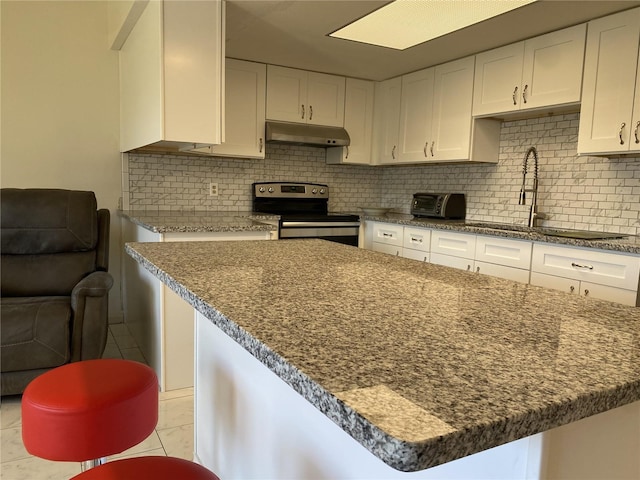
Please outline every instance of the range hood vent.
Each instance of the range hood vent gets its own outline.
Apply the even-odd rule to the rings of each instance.
[[[266,124],[266,132],[265,137],[267,143],[282,143],[300,145],[307,145],[319,147],[326,147],[349,146],[350,142],[350,138],[345,128],[337,127],[268,121]]]

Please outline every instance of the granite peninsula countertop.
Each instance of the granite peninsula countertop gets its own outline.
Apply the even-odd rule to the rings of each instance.
[[[275,215],[261,214],[250,212],[223,212],[164,210],[157,211],[147,210],[122,210],[118,213],[123,217],[144,228],[156,233],[230,232],[255,231],[272,231],[277,230],[277,222],[279,217]]]
[[[293,240],[274,242],[198,242],[126,244],[126,252],[176,292],[356,440],[389,465],[404,472],[422,470],[623,405],[640,400],[640,309],[474,274],[320,240]]]
[[[394,213],[378,216],[361,215],[361,220],[383,222],[418,227],[457,231],[503,237],[559,244],[571,246],[592,248],[622,252],[640,254],[640,236],[630,235],[623,238],[596,240],[589,240],[548,235],[544,234],[545,228],[532,228],[522,225],[515,225],[469,220],[444,220],[415,217],[409,214]]]

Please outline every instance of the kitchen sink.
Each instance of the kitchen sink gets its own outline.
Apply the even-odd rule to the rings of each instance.
[[[587,231],[568,229],[557,229],[545,227],[530,227],[522,225],[501,224],[477,222],[466,222],[466,226],[482,228],[493,230],[518,232],[529,233],[535,233],[548,236],[562,237],[574,239],[595,240],[623,238],[629,236],[625,234],[607,232]]]

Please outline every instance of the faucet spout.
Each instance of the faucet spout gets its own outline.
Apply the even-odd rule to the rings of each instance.
[[[519,205],[526,205],[526,192],[532,193],[531,203],[528,222],[528,227],[535,227],[536,221],[539,218],[543,218],[543,215],[537,212],[538,175],[538,158],[537,149],[532,145],[526,152],[523,163],[523,172],[522,185],[519,196]],[[534,164],[533,173],[533,179],[531,183],[531,187],[527,188],[526,184],[528,169],[528,163],[531,155],[533,155]]]

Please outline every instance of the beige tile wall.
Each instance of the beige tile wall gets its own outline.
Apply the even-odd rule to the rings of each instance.
[[[255,181],[304,181],[326,183],[331,187],[330,210],[335,211],[351,211],[363,206],[388,206],[404,212],[409,212],[412,194],[419,191],[460,191],[467,195],[467,219],[515,223],[526,223],[529,206],[518,206],[518,195],[522,180],[523,157],[529,146],[536,146],[539,155],[539,210],[549,217],[542,223],[554,227],[588,229],[640,234],[640,157],[605,158],[576,156],[579,114],[571,114],[504,122],[501,131],[499,160],[497,164],[372,167],[325,165],[323,149],[310,147],[267,145],[265,160],[149,155],[131,155],[123,165],[124,207],[134,209],[184,209],[230,211],[246,211],[251,209],[251,183]],[[219,197],[208,197],[208,182],[218,182]]]

